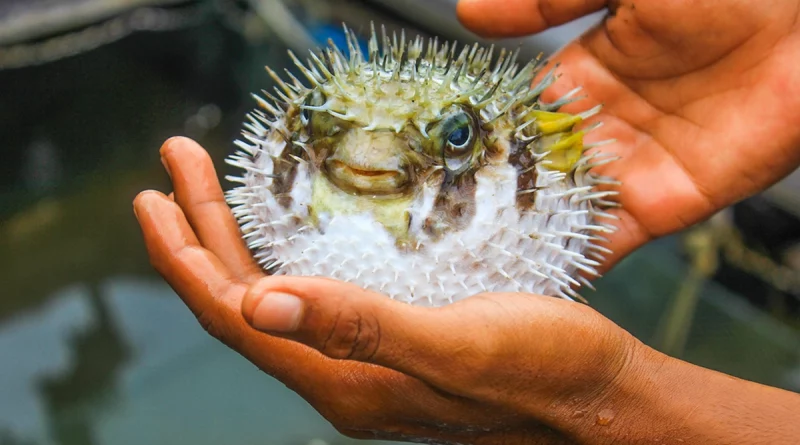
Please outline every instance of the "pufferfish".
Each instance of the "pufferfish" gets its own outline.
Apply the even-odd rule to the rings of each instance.
[[[249,113],[237,150],[226,162],[241,169],[241,176],[227,178],[237,184],[225,196],[255,258],[271,274],[328,277],[350,282],[409,304],[440,307],[482,292],[523,292],[583,300],[575,290],[590,283],[585,276],[597,275],[596,267],[609,250],[598,243],[615,226],[600,222],[614,202],[616,180],[592,173],[593,167],[611,160],[604,154],[589,155],[583,137],[597,125],[580,128],[583,122],[599,112],[599,106],[574,115],[559,110],[576,98],[577,89],[552,102],[544,102],[541,94],[556,81],[555,71],[544,72],[541,55],[523,66],[517,63],[519,51],[494,50],[494,46],[468,45],[457,51],[457,44],[418,37],[407,41],[404,32],[389,37],[383,27],[380,38],[373,27],[364,49],[353,31],[344,26],[348,56],[331,40],[326,48],[311,52],[305,63],[289,53],[307,84],[287,70],[285,81],[267,66],[266,70],[276,83],[274,94],[254,95],[259,107]]]

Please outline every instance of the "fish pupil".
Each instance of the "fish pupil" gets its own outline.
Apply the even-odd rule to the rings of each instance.
[[[451,132],[448,138],[449,143],[456,147],[460,147],[464,145],[468,142],[470,134],[469,127],[467,126],[461,126],[456,128],[453,132]]]

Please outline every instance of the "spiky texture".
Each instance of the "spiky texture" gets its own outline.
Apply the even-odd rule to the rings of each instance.
[[[591,173],[593,166],[613,160],[600,154],[586,155],[582,136],[592,128],[577,130],[579,123],[598,112],[599,106],[577,115],[557,112],[575,98],[578,89],[551,103],[544,103],[539,97],[556,79],[552,70],[533,82],[544,64],[538,58],[523,66],[516,64],[517,54],[503,51],[493,60],[493,48],[469,46],[457,51],[455,44],[398,38],[372,32],[368,54],[363,54],[353,33],[347,27],[348,56],[333,44],[304,63],[291,55],[310,85],[303,84],[288,71],[288,83],[266,68],[277,84],[275,95],[255,96],[261,109],[250,114],[243,140],[237,141],[240,150],[227,161],[243,170],[243,176],[228,179],[240,184],[226,195],[256,258],[273,274],[326,276],[348,281],[412,304],[439,306],[485,291],[511,291],[580,298],[574,289],[587,282],[578,272],[592,275],[607,249],[595,243],[614,228],[597,220],[611,215],[604,212],[615,190],[597,191],[597,185],[614,186],[616,181]],[[326,113],[365,131],[407,131],[412,127],[427,139],[429,130],[452,105],[466,108],[478,116],[482,148],[468,174],[469,180],[454,180],[435,165],[416,185],[407,210],[409,243],[401,243],[372,212],[328,212],[317,215],[312,207],[321,172],[313,134],[296,130],[305,110]],[[470,185],[470,193],[456,204],[469,204],[470,211],[459,226],[447,223],[456,217],[435,216],[435,212],[459,213],[441,205],[453,196],[455,187]],[[321,92],[325,103],[309,104],[309,96]],[[280,167],[291,162],[291,170]]]

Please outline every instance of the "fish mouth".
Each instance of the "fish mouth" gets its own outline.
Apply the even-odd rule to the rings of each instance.
[[[364,195],[390,195],[401,193],[406,187],[409,181],[409,174],[404,170],[396,170],[374,169],[364,166],[354,166],[337,159],[329,159],[324,163],[329,177],[335,185],[346,192]]]

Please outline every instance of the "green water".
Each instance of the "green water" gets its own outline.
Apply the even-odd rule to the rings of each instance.
[[[252,106],[248,94],[270,85],[261,67],[266,63],[278,68],[286,63],[285,48],[269,39],[246,44],[240,35],[215,22],[200,28],[171,33],[138,35],[96,51],[40,67],[0,72],[0,292],[0,444],[124,445],[305,444],[317,437],[334,443],[349,443],[300,398],[206,335],[173,293],[150,268],[131,209],[131,199],[143,188],[170,189],[158,159],[159,144],[176,133],[194,137],[210,150],[222,176],[230,171],[220,161],[230,151],[244,113]],[[761,382],[799,390],[800,335],[718,286],[708,282],[703,292],[683,357],[690,361]],[[660,319],[687,271],[674,237],[644,247],[597,284],[598,292],[587,294],[595,307],[647,342],[653,338]]]

